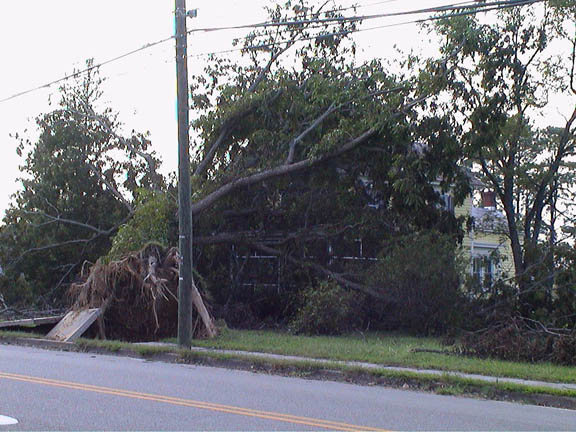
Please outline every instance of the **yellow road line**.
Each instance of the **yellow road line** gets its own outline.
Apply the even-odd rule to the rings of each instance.
[[[0,378],[11,380],[91,392],[125,397],[135,399],[146,400],[196,408],[239,415],[253,417],[309,426],[335,430],[350,431],[366,431],[389,432],[385,430],[371,427],[354,425],[344,423],[272,412],[256,410],[212,403],[159,395],[137,392],[107,387],[103,387],[86,384],[50,379],[7,373],[0,372]]]

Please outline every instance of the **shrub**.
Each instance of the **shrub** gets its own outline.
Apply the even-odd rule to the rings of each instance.
[[[333,335],[342,334],[353,330],[358,327],[361,322],[361,317],[358,312],[359,296],[352,292],[346,291],[333,282],[324,281],[317,286],[304,290],[300,296],[302,305],[289,325],[292,332],[314,335]]]
[[[385,314],[381,318],[385,327],[411,331],[421,334],[438,334],[457,324],[459,317],[459,312],[463,299],[460,289],[460,273],[456,251],[456,242],[452,237],[435,232],[406,236],[392,248],[382,253],[371,277],[371,284],[379,289],[388,306]]]
[[[556,247],[555,254],[555,262],[557,269],[553,294],[553,308],[552,319],[556,327],[572,328],[576,330],[576,249],[573,245],[563,244]]]
[[[34,298],[32,288],[29,282],[22,272],[17,278],[13,279],[6,275],[2,274],[0,276],[0,300],[3,300],[0,304],[0,310],[2,307],[2,303],[4,303],[8,306],[22,306],[31,304]]]

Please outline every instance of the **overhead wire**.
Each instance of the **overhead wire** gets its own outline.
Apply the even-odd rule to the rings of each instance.
[[[268,43],[235,48],[225,50],[195,54],[188,55],[188,58],[197,58],[236,52],[272,48],[275,46],[291,43],[312,40],[325,39],[336,36],[344,36],[350,34],[371,31],[379,29],[390,28],[439,20],[462,16],[471,15],[481,12],[487,12],[495,10],[499,10],[531,4],[542,2],[547,0],[516,0],[507,3],[513,3],[505,6],[495,6],[483,9],[479,11],[473,10],[451,14],[430,17],[414,20],[359,29],[345,30],[337,32],[319,34],[312,36],[295,39],[291,39]]]
[[[457,13],[428,17],[416,20],[379,26],[363,29],[358,29],[317,35],[308,37],[252,46],[207,53],[195,54],[188,57],[202,57],[233,52],[260,49],[288,43],[338,36],[379,29],[437,20],[521,6],[543,2],[548,0],[501,0],[497,1],[488,1],[478,4],[475,0],[428,8],[406,11],[348,17],[318,18],[277,22],[265,22],[247,25],[229,26],[192,29],[187,33],[208,32],[237,29],[272,27],[291,26],[306,24],[323,24],[343,22],[357,22],[375,19],[426,13],[444,12],[456,10],[464,10]],[[29,89],[22,91],[0,100],[3,103],[22,96],[60,83],[83,74],[100,67],[117,61],[153,47],[167,42],[175,38],[174,35],[149,43],[130,51],[72,73],[63,77]],[[391,2],[396,0],[387,0],[379,3]]]
[[[188,58],[198,58],[244,51],[272,48],[275,46],[291,43],[326,38],[387,28],[390,28],[439,20],[491,11],[504,9],[542,2],[547,0],[513,0],[499,1],[484,3],[481,8],[474,0],[462,2],[433,8],[421,9],[408,12],[389,14],[368,15],[369,19],[381,18],[391,16],[395,16],[406,15],[412,13],[425,13],[421,11],[434,9],[445,10],[451,10],[446,8],[450,6],[457,10],[463,9],[463,5],[467,5],[471,3],[476,3],[473,9],[466,7],[467,11],[444,15],[435,16],[414,20],[382,25],[359,29],[347,30],[329,33],[322,33],[307,37],[279,41],[242,47],[233,48],[217,51],[213,51],[188,55]],[[302,21],[286,21],[278,23],[271,23],[275,25],[289,26]],[[220,30],[227,30],[248,27],[248,26],[239,26],[219,27]],[[316,26],[309,26],[307,29],[325,28],[327,22],[323,22]],[[363,7],[372,5],[392,2],[397,0],[387,0],[366,5],[361,5],[357,7]],[[207,31],[211,31],[210,28],[191,29],[188,33]],[[252,25],[252,27],[266,27],[265,23]],[[251,37],[245,37],[235,38],[235,40],[245,40]],[[309,20],[310,24],[319,21]],[[355,18],[348,21],[355,21],[360,20]],[[173,60],[172,56],[166,62]],[[355,7],[353,6],[344,9],[350,9]],[[342,21],[339,18],[336,22]],[[337,11],[334,10],[324,12]]]
[[[433,9],[440,11],[459,9],[474,3],[474,9],[467,12],[445,15],[376,26],[367,28],[320,34],[302,38],[279,41],[271,43],[248,46],[188,55],[188,58],[200,58],[215,55],[268,48],[289,43],[326,38],[381,29],[421,23],[428,21],[433,21],[472,14],[542,2],[547,0],[504,0],[485,3],[480,7],[475,0],[461,2],[436,7],[396,13],[368,15],[361,17],[337,18],[329,21],[339,22],[346,21],[350,22],[395,16],[424,13]],[[292,26],[298,23],[318,23],[319,25],[306,27],[310,29],[324,28],[328,21],[322,20],[300,20],[277,22],[270,22],[246,25],[191,29],[187,33],[208,32],[222,30],[227,30],[264,27]],[[385,0],[365,5],[359,5],[325,11],[323,13],[346,10],[398,1],[400,0]],[[245,37],[235,38],[236,41],[249,39],[251,37]],[[175,57],[171,56],[166,62],[171,61]]]
[[[397,12],[363,15],[359,16],[298,19],[283,21],[268,21],[256,23],[215,27],[206,27],[191,29],[187,31],[188,34],[228,30],[250,29],[276,27],[283,27],[317,23],[348,22],[366,21],[366,20],[416,14],[440,12],[457,8],[481,8],[492,5],[514,3],[524,0],[503,0],[484,3],[480,5],[473,0],[469,0],[463,2],[428,8]]]
[[[0,100],[0,103],[2,103],[30,93],[36,91],[47,88],[75,77],[83,74],[100,67],[117,61],[142,51],[166,42],[174,38],[174,35],[142,46],[138,48],[122,54],[112,58],[77,71],[69,75],[38,86],[15,94]]]

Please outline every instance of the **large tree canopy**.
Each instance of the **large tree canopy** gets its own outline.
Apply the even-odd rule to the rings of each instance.
[[[576,104],[573,100],[564,113],[566,121],[557,127],[538,130],[533,123],[552,106],[551,99],[555,94],[576,94],[574,84],[574,49],[576,45],[574,2],[555,2],[551,5],[543,4],[514,8],[499,12],[494,23],[479,16],[469,16],[441,21],[434,27],[441,40],[442,59],[429,62],[429,66],[446,65],[448,71],[435,81],[439,89],[438,102],[463,125],[461,138],[467,157],[482,174],[487,186],[496,192],[507,219],[507,226],[513,253],[516,281],[522,292],[528,292],[534,287],[533,280],[538,267],[548,263],[536,251],[545,237],[551,238],[554,244],[557,214],[563,207],[561,198],[573,200],[573,180],[570,163],[576,151]]]
[[[97,106],[102,95],[101,86],[102,80],[95,68],[84,76],[64,85],[61,90],[57,109],[36,118],[40,136],[34,142],[21,137],[18,152],[26,158],[21,168],[23,189],[15,195],[13,203],[6,213],[1,233],[0,257],[5,273],[3,280],[6,290],[23,274],[36,297],[52,293],[79,273],[85,261],[94,261],[109,250],[110,239],[121,223],[125,222],[133,212],[131,197],[139,187],[157,188],[162,186],[163,180],[156,171],[159,161],[148,152],[150,143],[144,134],[135,134],[128,138],[121,137],[118,132],[120,126],[114,114],[109,108],[97,113]],[[60,301],[62,292],[55,292]]]
[[[340,13],[332,1],[318,7],[302,0],[269,9],[272,22],[303,21],[300,25],[261,27],[244,39],[241,59],[211,58],[204,73],[192,79],[193,183],[192,211],[195,219],[196,271],[217,298],[226,304],[237,292],[246,264],[238,261],[255,251],[276,259],[277,289],[301,289],[327,278],[374,299],[391,302],[399,299],[368,276],[367,266],[407,234],[432,229],[451,234],[454,243],[463,226],[450,211],[443,210],[439,193],[449,191],[458,203],[468,191],[468,179],[461,165],[461,146],[458,140],[459,122],[432,100],[438,90],[429,73],[397,72],[403,69],[379,60],[360,63],[355,60],[355,46],[350,36],[357,23],[336,19]],[[121,138],[114,115],[96,112],[92,87],[86,84],[74,93],[65,89],[61,108],[41,118],[42,135],[26,162],[31,179],[7,217],[4,235],[19,239],[5,248],[4,259],[10,254],[15,275],[23,272],[41,280],[31,267],[43,268],[43,275],[60,265],[63,271],[46,279],[46,287],[59,286],[70,269],[107,252],[109,235],[128,217],[136,212],[116,237],[111,254],[129,249],[131,241],[173,239],[173,224],[147,224],[147,214],[162,202],[162,215],[173,213],[156,172],[157,161],[146,153],[149,143],[143,136]],[[435,78],[448,76],[454,66],[447,62],[461,50],[456,46],[431,72]],[[132,198],[137,186],[155,187],[160,194],[143,194],[136,204]],[[328,18],[320,25],[306,19]],[[45,183],[52,196],[39,190]],[[360,241],[362,252],[353,250]],[[22,231],[28,237],[10,234]]]
[[[274,256],[291,268],[289,277],[280,283],[283,287],[310,281],[294,281],[298,272],[312,273],[321,278],[332,278],[344,286],[378,298],[386,298],[385,288],[368,285],[365,269],[344,268],[328,255],[350,255],[353,243],[362,238],[365,256],[376,257],[392,237],[422,229],[433,228],[456,234],[461,226],[450,213],[442,210],[436,185],[455,194],[458,202],[468,192],[465,171],[460,169],[460,146],[453,132],[459,128],[449,116],[439,114],[428,101],[433,94],[430,87],[422,84],[420,76],[392,72],[401,69],[379,60],[362,63],[355,62],[355,46],[349,36],[356,24],[344,21],[323,26],[321,30],[310,24],[259,30],[246,39],[243,59],[237,62],[214,58],[192,84],[192,102],[195,160],[193,168],[193,209],[197,245],[217,244],[234,245],[236,251],[258,250],[263,255]],[[197,253],[198,270],[225,297],[237,281],[237,275],[230,272],[230,248],[205,248]],[[270,9],[274,21],[335,17],[339,13],[309,6],[306,2],[287,2],[287,8]],[[238,263],[238,273],[246,268]]]

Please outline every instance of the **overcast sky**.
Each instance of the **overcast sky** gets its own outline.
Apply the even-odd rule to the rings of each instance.
[[[2,61],[0,76],[0,99],[60,78],[83,66],[86,58],[94,58],[96,63],[103,61],[173,34],[173,0],[41,0],[15,1],[1,0],[0,5],[0,42]],[[163,158],[165,173],[176,169],[176,158],[175,73],[173,40],[101,68],[101,75],[107,78],[104,98],[114,110],[118,111],[126,130],[150,131],[153,147]],[[15,150],[17,142],[9,134],[27,130],[27,135],[33,140],[37,135],[33,118],[49,110],[48,96],[57,94],[57,85],[0,104],[0,218],[10,201],[10,197],[17,189],[18,166],[22,163]],[[188,0],[188,9],[199,8],[198,18],[188,21],[189,27],[209,27],[259,22],[267,19],[263,7],[272,0]],[[424,42],[415,25],[366,32],[357,35],[362,58],[392,56],[395,43],[404,49],[419,48]],[[343,0],[339,3],[346,7],[354,3],[365,6],[357,11],[362,14],[398,11],[450,4],[449,0]],[[246,33],[226,31],[196,34],[189,39],[189,55],[232,48],[232,39]],[[407,18],[388,19],[366,22],[364,28],[403,21]],[[204,58],[190,58],[191,70],[202,68]]]

